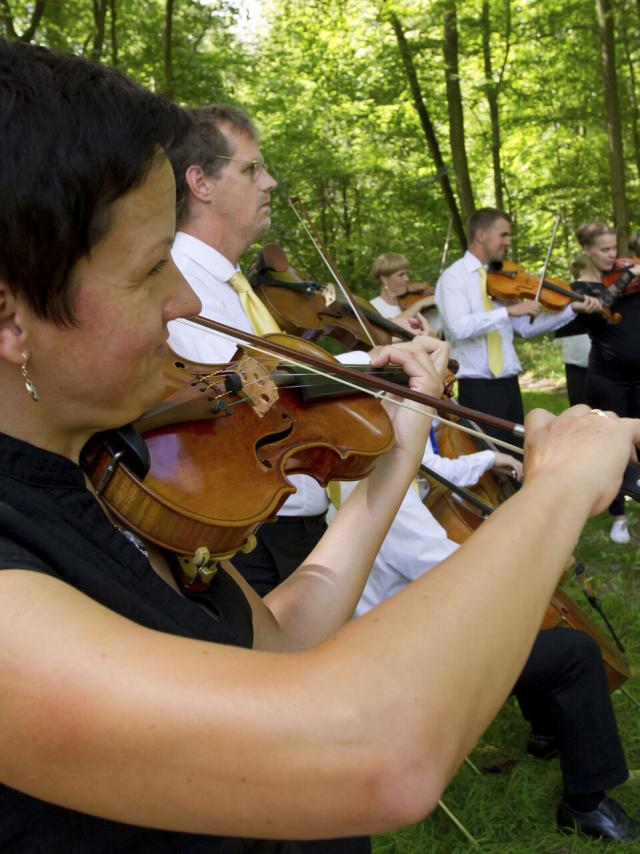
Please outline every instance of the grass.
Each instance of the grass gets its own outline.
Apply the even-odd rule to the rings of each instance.
[[[459,770],[444,796],[443,801],[479,843],[479,849],[469,843],[442,810],[413,826],[374,839],[374,854],[467,854],[478,851],[488,854],[583,854],[611,850],[606,842],[558,834],[555,827],[555,810],[562,792],[562,782],[558,760],[542,761],[527,758],[524,750],[529,729],[513,698],[502,709],[470,756],[480,768],[507,757],[519,760],[514,767],[501,773],[478,776],[466,764]],[[584,563],[607,615],[627,648],[627,655],[633,669],[640,673],[640,505],[628,501],[627,509],[632,531],[636,531],[636,541],[626,546],[613,545],[608,538],[610,523],[607,513],[588,521],[575,552],[576,558]],[[632,816],[640,818],[640,712],[619,690],[612,697],[630,772],[630,781],[612,792]],[[526,409],[541,405],[557,413],[568,404],[565,395],[556,391],[527,390],[524,394]],[[570,577],[563,589],[576,600],[586,615],[606,632],[599,615],[588,605],[575,578]],[[640,700],[640,680],[640,676],[631,679],[624,687]],[[623,846],[625,852],[640,852],[640,842]]]

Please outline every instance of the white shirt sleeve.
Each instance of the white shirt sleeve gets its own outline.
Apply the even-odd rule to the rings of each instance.
[[[487,450],[454,458],[443,457],[433,451],[430,440],[428,440],[422,462],[426,468],[431,469],[456,485],[461,487],[472,486],[478,483],[479,479],[495,464],[495,452]]]
[[[544,311],[534,319],[533,323],[530,323],[530,316],[511,317],[511,321],[514,329],[522,338],[531,338],[560,328],[574,319],[576,315],[571,305],[568,305],[560,311]]]
[[[459,341],[485,335],[509,323],[509,316],[505,307],[501,306],[490,311],[480,310],[475,308],[469,294],[469,287],[473,285],[477,274],[468,272],[464,276],[459,274],[463,271],[450,268],[444,271],[436,287],[436,304],[446,326],[454,340]],[[478,280],[477,287],[479,292],[480,285]]]

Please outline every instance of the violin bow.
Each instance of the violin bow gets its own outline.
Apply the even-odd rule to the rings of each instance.
[[[314,247],[324,262],[359,322],[372,347],[376,345],[371,333],[368,321],[347,287],[335,264],[331,259],[327,250],[310,217],[302,200],[296,196],[289,196],[288,202],[310,239]],[[298,212],[298,206],[303,213]]]
[[[534,299],[536,303],[540,303],[540,294],[545,280],[553,249],[557,232],[561,219],[561,213],[557,212],[549,244],[547,250],[546,256],[543,268],[541,273],[539,282]],[[530,319],[530,324],[534,323],[534,319],[533,315]]]
[[[335,382],[341,382],[352,387],[360,393],[367,392],[363,385],[369,387],[369,392],[379,397],[388,394],[399,396],[420,404],[435,408],[439,413],[458,415],[510,433],[516,438],[524,437],[524,426],[519,424],[465,407],[459,404],[433,397],[371,374],[361,375],[357,374],[337,361],[328,364],[326,360],[307,353],[302,354],[284,345],[200,316],[185,319],[209,330],[244,343],[259,351],[269,355],[284,356],[290,363],[320,374]],[[485,435],[445,418],[454,428],[486,439]],[[493,442],[521,455],[523,448],[492,438]],[[404,405],[396,401],[392,401],[398,405]],[[331,374],[326,373],[329,366]]]

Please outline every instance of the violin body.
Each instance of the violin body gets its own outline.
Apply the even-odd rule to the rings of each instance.
[[[453,428],[443,421],[439,421],[435,429],[436,439],[440,455],[451,459],[484,450],[496,450],[489,437],[485,440]],[[500,473],[489,470],[482,475],[476,486],[465,487],[468,491],[472,492],[483,502],[491,508],[495,508],[516,492],[516,487],[510,478]],[[464,426],[471,427],[479,433],[483,432],[478,425],[463,418],[451,418],[458,421]],[[427,495],[427,506],[429,507]]]
[[[539,282],[539,277],[529,273],[520,265],[510,261],[505,261],[492,266],[487,273],[487,291],[491,297],[503,301],[526,299],[534,299],[538,290]],[[570,301],[570,287],[568,283],[554,277],[546,276],[540,294],[540,301],[543,306],[551,310],[562,310]],[[569,294],[558,293],[555,288],[565,289]]]
[[[538,292],[539,278],[527,272],[519,265],[510,261],[505,261],[493,265],[487,274],[487,292],[492,298],[504,301],[527,299],[535,299]],[[560,311],[573,301],[581,301],[586,293],[572,287],[567,281],[551,276],[546,276],[539,294],[539,302],[546,308],[553,311]],[[621,318],[620,314],[610,312],[606,299],[601,314],[610,323],[615,324],[619,322]],[[588,295],[599,295],[590,293]]]
[[[593,638],[599,645],[603,660],[609,691],[613,692],[631,677],[631,671],[627,662],[619,651],[604,633],[592,622],[585,615],[568,595],[558,588],[555,592],[545,615],[541,628],[546,629],[563,627],[582,630]]]
[[[582,630],[596,641],[601,651],[608,685],[611,692],[621,686],[631,675],[629,665],[620,652],[604,633],[584,614],[573,600],[558,587],[553,595],[542,622],[541,629],[563,627]],[[445,530],[452,541],[461,544],[477,529],[485,517],[481,511],[442,484],[431,481],[429,492],[425,498],[424,502],[436,520]],[[494,502],[500,495],[489,482],[489,489],[486,483],[481,487],[469,487],[495,509],[501,501]],[[459,432],[454,431],[464,438],[474,439]],[[441,447],[447,448],[446,441]],[[445,456],[454,456],[450,452]]]
[[[635,258],[617,259],[611,271],[603,273],[603,284],[605,288],[609,288],[617,282],[618,282],[622,274],[626,273],[631,267],[636,266],[640,263],[640,258],[634,257]],[[625,283],[622,291],[619,296],[623,297],[640,292],[640,276],[635,276]]]
[[[409,308],[417,302],[427,297],[431,297],[435,295],[435,288],[426,282],[417,282],[413,283],[409,283],[405,293],[397,297],[398,303],[400,307],[403,311]]]
[[[368,351],[372,346],[352,308],[343,296],[335,293],[333,286],[323,286],[313,282],[305,281],[301,274],[291,265],[282,249],[274,244],[264,246],[249,271],[248,277],[257,294],[267,307],[280,327],[288,333],[313,341],[325,336],[339,342],[346,351],[356,349]],[[380,315],[362,298],[354,296],[368,323],[368,328],[375,345],[383,346],[391,343],[393,338],[411,340],[413,335]]]
[[[275,388],[269,378],[284,360],[240,350],[237,357],[247,353],[260,366],[245,387],[255,392],[253,401],[244,386],[230,391],[224,380],[235,371],[232,363],[216,374],[214,365],[186,364],[175,355],[167,367],[167,399],[143,415],[134,425],[145,441],[151,461],[146,476],[140,477],[124,463],[113,465],[113,459],[97,436],[85,455],[85,468],[102,500],[116,519],[146,540],[178,554],[193,554],[198,547],[206,547],[213,557],[227,556],[242,547],[261,522],[273,517],[294,489],[286,475],[297,473],[309,474],[325,487],[331,479],[353,480],[368,476],[379,455],[393,447],[393,428],[378,399],[352,391],[340,398],[304,400],[296,376],[291,387]],[[325,359],[329,370],[334,358],[313,344],[283,335],[267,336],[302,353],[308,352]]]

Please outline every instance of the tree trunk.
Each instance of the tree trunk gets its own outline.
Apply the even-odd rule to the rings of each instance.
[[[434,128],[422,96],[411,52],[398,17],[390,11],[388,17],[394,30],[405,71],[411,90],[414,102],[433,161],[437,170],[438,178],[449,212],[453,220],[453,228],[462,249],[465,250],[467,245],[465,230],[442,156]]]
[[[165,19],[164,48],[164,80],[165,78],[164,92],[168,98],[173,98],[174,81],[173,66],[173,18],[174,0],[166,0]]]
[[[443,51],[445,63],[445,75],[449,121],[449,131],[451,152],[463,219],[466,221],[475,209],[475,204],[468,166],[465,143],[464,120],[462,99],[459,74],[456,0],[447,0],[444,16],[444,28]]]
[[[111,53],[111,61],[112,65],[117,66],[118,62],[117,22],[117,0],[110,0],[110,31]]]
[[[99,60],[102,54],[104,44],[106,13],[108,0],[93,0],[94,28],[93,44],[90,53],[90,57],[95,60]]]
[[[27,28],[22,34],[17,33],[14,23],[9,0],[1,0],[1,10],[0,19],[4,24],[7,36],[10,38],[28,43],[33,40],[43,14],[46,0],[36,0],[32,10],[31,19]]]
[[[630,46],[628,29],[629,25],[628,16],[628,11],[626,3],[622,6],[623,16],[620,29],[625,61],[628,71],[629,76],[628,87],[628,95],[631,108],[631,128],[633,148],[633,156],[635,167],[640,178],[640,132],[639,128],[640,110],[636,93],[636,73]]]
[[[601,47],[604,102],[608,136],[614,222],[620,247],[626,246],[628,235],[628,222],[625,187],[624,164],[621,124],[615,61],[615,41],[613,11],[609,0],[596,0],[596,9]]]
[[[490,8],[489,0],[482,1],[481,27],[485,78],[485,90],[489,109],[491,132],[491,149],[494,179],[494,188],[495,206],[504,210],[504,195],[503,191],[504,181],[501,160],[501,143],[499,101],[499,95],[507,59],[510,43],[510,0],[506,1],[507,22],[505,38],[505,54],[500,74],[498,80],[494,80],[490,41],[491,31]]]

